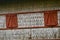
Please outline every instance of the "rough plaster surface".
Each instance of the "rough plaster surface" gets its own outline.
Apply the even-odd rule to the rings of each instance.
[[[0,30],[0,40],[23,40],[36,39],[47,39],[60,38],[60,33],[59,35],[60,31],[59,32],[60,28],[37,28],[35,29],[22,29],[10,30]]]

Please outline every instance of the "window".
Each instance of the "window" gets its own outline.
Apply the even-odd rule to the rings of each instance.
[[[19,14],[17,15],[18,19],[18,25],[19,29],[21,27],[36,27],[34,26],[38,27],[37,26],[41,27],[39,26],[44,26],[44,13],[30,13],[28,14]]]
[[[3,17],[1,14],[0,19],[0,28],[6,28],[6,18],[3,14]]]

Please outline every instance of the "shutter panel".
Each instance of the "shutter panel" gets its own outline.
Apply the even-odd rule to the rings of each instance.
[[[18,27],[17,22],[17,15],[15,14],[7,14],[6,17],[6,24],[7,28],[14,28]]]
[[[58,22],[57,24],[57,11],[45,11],[44,15],[45,19],[45,25],[48,26],[57,26]]]

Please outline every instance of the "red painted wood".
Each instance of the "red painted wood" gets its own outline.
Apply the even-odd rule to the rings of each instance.
[[[17,28],[18,27],[17,16],[16,14],[7,14],[6,17],[6,24],[7,28]]]
[[[57,17],[57,11],[45,11],[44,13],[44,17],[45,25],[48,26],[57,26],[58,22]]]

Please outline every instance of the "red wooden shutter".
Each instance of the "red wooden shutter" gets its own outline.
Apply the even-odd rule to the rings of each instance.
[[[6,24],[7,28],[17,28],[18,27],[17,20],[17,15],[15,14],[7,14],[6,17]]]
[[[57,21],[57,11],[45,11],[44,14],[45,19],[44,17],[45,23],[45,25],[48,26],[57,26],[58,22]]]

